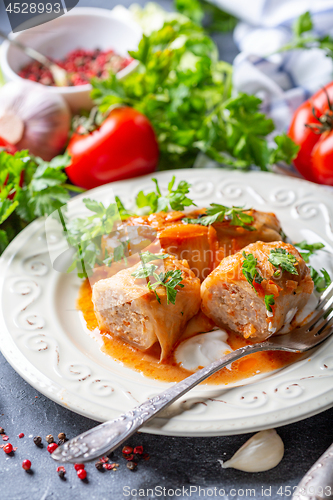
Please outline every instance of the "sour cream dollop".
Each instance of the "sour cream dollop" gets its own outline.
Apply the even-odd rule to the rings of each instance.
[[[175,352],[175,359],[182,367],[190,371],[195,371],[219,359],[226,354],[232,352],[231,347],[226,342],[228,338],[228,334],[223,330],[217,329],[210,332],[200,334],[183,341],[177,348]]]

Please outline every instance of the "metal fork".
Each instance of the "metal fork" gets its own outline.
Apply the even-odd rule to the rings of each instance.
[[[247,355],[262,351],[283,351],[297,353],[301,353],[309,350],[321,343],[333,333],[333,282],[322,295],[310,320],[306,325],[296,328],[288,334],[273,337],[263,342],[245,346],[230,353],[200,370],[156,396],[115,419],[104,423],[70,440],[55,450],[51,456],[55,461],[78,463],[90,461],[109,453],[119,446],[142,426],[179,398],[208,377],[229,364]]]

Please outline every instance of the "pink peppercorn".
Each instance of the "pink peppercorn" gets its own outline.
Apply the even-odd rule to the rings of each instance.
[[[77,471],[77,476],[80,477],[78,478],[82,480],[86,478],[87,474],[87,472],[83,469],[81,469]]]
[[[74,467],[76,471],[78,471],[84,469],[85,469],[85,465],[83,464],[77,463],[73,465],[75,466]]]
[[[27,471],[30,470],[31,466],[31,461],[26,459],[26,461],[25,459],[22,463],[22,468]]]
[[[13,450],[13,446],[9,443],[7,444],[3,447],[4,452],[7,454],[11,453]]]
[[[134,449],[134,454],[141,454],[139,455],[143,454],[143,446],[136,446]]]
[[[56,443],[52,443],[47,446],[47,450],[51,455],[58,447],[58,445]]]

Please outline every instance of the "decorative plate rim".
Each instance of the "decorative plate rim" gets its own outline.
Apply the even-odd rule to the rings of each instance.
[[[73,339],[66,336],[66,331],[55,332],[62,324],[57,315],[57,294],[61,285],[59,275],[52,269],[46,272],[44,267],[32,269],[26,263],[38,256],[41,260],[38,264],[46,267],[35,241],[43,233],[44,219],[39,219],[28,226],[13,240],[0,259],[0,331],[1,351],[9,363],[29,384],[54,401],[71,410],[92,419],[102,421],[115,417],[169,386],[138,375],[131,379],[134,372],[115,363],[108,365],[104,358],[93,359],[76,347]],[[318,348],[309,361],[303,360],[248,385],[224,389],[220,386],[198,386],[166,411],[166,415],[154,419],[141,430],[151,433],[178,436],[207,436],[245,433],[283,425],[304,419],[333,406],[333,339],[329,339],[324,345]],[[250,199],[257,209],[272,209],[288,223],[298,219],[302,230],[317,234],[330,245],[331,252],[333,247],[332,216],[332,195],[329,190],[300,179],[259,172],[240,172],[211,169],[185,169],[154,174],[164,186],[172,175],[195,183],[193,189],[195,201],[204,204],[223,196],[229,203],[237,199],[242,204]],[[78,203],[84,196],[103,198],[112,189],[130,202],[137,191],[150,185],[151,175],[122,181],[97,188],[74,198],[70,203]],[[77,364],[66,361],[67,351],[79,360]],[[38,290],[45,282],[48,286],[44,294]],[[56,354],[58,360],[51,367],[50,360]],[[23,305],[32,297],[32,301],[19,310],[20,301]],[[16,292],[18,286],[24,287],[24,294]],[[94,340],[84,339],[90,349]],[[101,379],[96,379],[98,370],[103,374]],[[20,272],[24,262],[25,272]],[[24,260],[19,258],[23,251]]]

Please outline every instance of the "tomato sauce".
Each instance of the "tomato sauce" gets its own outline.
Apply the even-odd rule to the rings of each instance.
[[[172,354],[163,364],[159,363],[160,353],[160,348],[157,343],[147,351],[143,352],[106,332],[100,331],[104,344],[102,349],[105,353],[126,366],[143,374],[147,377],[166,382],[177,382],[182,380],[193,373],[179,366]],[[204,383],[228,385],[253,376],[282,368],[300,359],[302,355],[290,353],[266,351],[252,354],[232,363],[231,370],[224,368],[207,379]],[[91,286],[87,279],[81,286],[76,308],[82,312],[88,329],[92,331],[99,327],[93,308]],[[228,343],[233,350],[252,343],[233,332],[229,332]]]

